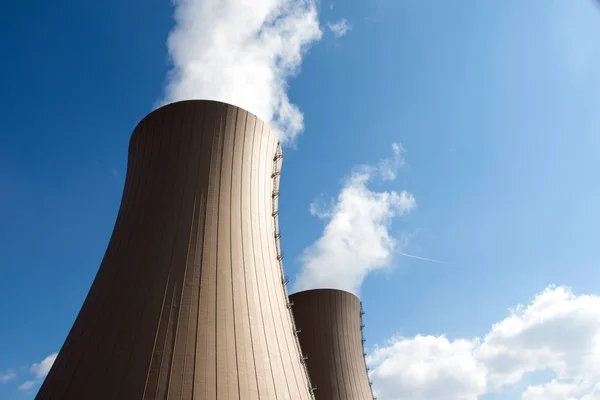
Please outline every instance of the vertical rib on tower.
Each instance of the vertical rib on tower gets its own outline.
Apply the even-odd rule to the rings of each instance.
[[[120,210],[107,251],[84,304],[53,366],[36,398],[40,400],[147,399],[308,399],[312,397],[297,345],[285,287],[279,264],[272,204],[274,158],[279,149],[277,139],[266,124],[253,115],[237,107],[213,101],[186,101],[165,106],[151,113],[138,124],[130,140],[127,176]]]
[[[303,354],[307,357],[306,361],[312,384],[316,389],[314,393],[317,400],[373,400],[364,354],[362,331],[362,311],[360,299],[351,293],[332,289],[315,289],[296,293],[290,296],[296,323],[301,332],[298,334]]]

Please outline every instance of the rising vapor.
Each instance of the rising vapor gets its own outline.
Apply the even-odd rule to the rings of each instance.
[[[303,129],[303,116],[297,106],[290,103],[287,93],[287,80],[298,72],[305,52],[310,45],[322,37],[315,0],[175,0],[175,26],[168,37],[168,52],[172,65],[167,78],[165,93],[159,105],[181,100],[202,98],[226,102],[245,108],[270,124],[279,134],[283,143],[291,143]]]

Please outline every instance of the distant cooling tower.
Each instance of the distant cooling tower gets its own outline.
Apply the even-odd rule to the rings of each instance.
[[[312,384],[316,389],[314,393],[317,400],[372,400],[373,396],[369,380],[363,347],[362,328],[362,309],[360,300],[354,295],[345,291],[329,289],[317,289],[296,293],[290,296],[296,324],[300,331],[298,335],[306,361]]]
[[[42,400],[100,400],[173,399],[181,400],[278,399],[313,399],[297,339],[281,268],[277,222],[277,204],[281,151],[276,137],[262,121],[242,109],[222,103],[207,101],[186,101],[165,106],[153,112],[140,122],[130,139],[128,169],[123,197],[115,227],[104,258],[84,304],[53,366],[35,399]]]

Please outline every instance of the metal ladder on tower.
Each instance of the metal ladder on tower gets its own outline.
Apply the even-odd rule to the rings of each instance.
[[[311,400],[315,400],[314,391],[318,388],[312,387],[308,369],[306,363],[307,357],[303,355],[298,336],[301,331],[296,325],[292,310],[293,302],[289,302],[289,295],[287,290],[287,286],[289,279],[285,274],[282,261],[283,261],[284,255],[281,249],[281,233],[279,229],[278,214],[279,214],[278,205],[278,200],[280,195],[279,186],[280,182],[281,166],[283,155],[283,151],[279,142],[273,160],[273,164],[271,177],[272,179],[272,207],[271,214],[273,218],[275,247],[276,251],[276,257],[279,265],[281,282],[284,294],[288,301],[286,305],[292,326],[292,330],[294,334],[294,339],[298,353],[300,356],[300,361],[303,367],[308,383],[308,387],[311,398]]]

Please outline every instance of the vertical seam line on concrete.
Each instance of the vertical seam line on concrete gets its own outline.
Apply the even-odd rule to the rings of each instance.
[[[144,400],[146,397],[146,392],[148,388],[147,386],[151,372],[153,362],[155,355],[158,337],[162,320],[164,307],[166,301],[168,289],[170,278],[170,271],[169,271],[166,282],[163,296],[163,300],[161,304],[160,312],[155,333],[155,337],[152,351],[148,366],[148,371],[146,375],[146,380],[142,397]],[[162,167],[165,168],[165,175],[168,171],[168,162],[169,158],[168,155],[166,156],[167,164]],[[165,218],[161,232],[163,232],[164,228],[167,223]],[[160,241],[162,244],[162,239],[165,239],[163,234]],[[171,139],[171,135],[169,133],[169,140]],[[160,367],[158,376],[160,377]],[[159,386],[157,382],[157,391]],[[169,147],[170,150],[170,144]]]
[[[164,363],[165,351],[167,346],[169,329],[172,323],[172,316],[173,312],[172,310],[176,292],[176,280],[173,284],[173,295],[169,309],[167,323],[165,328],[165,336],[163,344],[163,350],[160,357],[159,363],[157,385],[156,384],[155,398],[157,397],[161,386],[161,379]],[[176,245],[176,241],[174,237],[170,259],[169,257],[167,283],[165,286],[165,293],[163,303],[163,307],[161,311],[160,321],[162,321],[162,314],[164,310],[164,301],[166,301],[167,294],[169,291],[170,279],[173,268],[172,262],[173,260],[173,255]],[[174,161],[177,164],[180,156],[182,138],[178,135],[177,155]],[[181,211],[177,213],[177,220],[175,224],[175,228],[172,234],[176,236],[179,230]],[[182,186],[181,195],[180,206],[178,210],[181,210],[181,206],[183,202],[183,198],[185,193],[185,178]],[[168,393],[168,377],[167,379],[165,393]],[[172,181],[175,182],[175,177],[171,177]],[[170,371],[167,369],[167,376]],[[157,334],[158,336],[159,329],[158,328]],[[176,169],[177,173],[180,172]],[[154,359],[154,353],[152,357]]]
[[[322,292],[317,301],[320,311],[320,321],[319,325],[326,327],[325,330],[326,340],[320,344],[322,349],[323,350],[318,353],[327,355],[327,365],[329,369],[328,377],[331,383],[328,394],[334,399],[336,392],[336,387],[335,385],[337,377],[335,373],[335,359],[331,355],[333,347],[333,337],[334,333],[330,321],[327,317],[331,314],[331,307],[329,299],[326,295],[328,293]]]
[[[199,270],[199,277],[198,298],[197,311],[196,334],[194,358],[194,369],[192,385],[192,398],[195,399],[196,385],[196,365],[197,357],[198,335],[200,328],[200,312],[202,283],[203,259],[207,225],[206,222],[206,218],[208,210],[207,200],[201,196],[200,200],[204,205],[204,213],[202,231],[202,242],[199,248],[200,253],[198,257],[200,267]],[[210,163],[211,165],[213,155],[212,148],[214,140],[214,134],[208,135],[204,128],[206,123],[207,115],[206,109],[210,106],[207,105],[204,111],[204,116],[202,122],[203,127],[202,131],[203,137],[202,141],[201,154],[203,154],[205,145],[204,141],[208,136],[210,139],[206,146],[210,146],[208,153],[207,165],[210,170]],[[208,184],[210,179],[210,175],[208,172],[207,175],[206,189],[208,192]],[[208,171],[202,171],[200,167],[203,163],[199,163],[198,171],[199,170],[201,174]],[[215,117],[216,115],[216,108],[215,110]],[[213,128],[214,126],[214,120],[213,122]]]
[[[169,337],[168,333],[173,324],[175,325],[175,332],[173,332],[173,339],[171,345],[172,347],[170,355],[171,360],[170,361],[168,355],[166,361],[168,364],[166,374],[167,376],[165,386],[165,398],[168,398],[172,360],[174,353],[175,338],[177,334],[177,329],[179,317],[179,309],[174,314],[173,308],[177,294],[177,279],[173,281],[171,305],[169,309],[169,318],[167,322],[167,327],[165,333],[164,350],[167,348]],[[179,205],[176,219],[173,245],[171,251],[171,255],[169,259],[169,277],[173,271],[173,263],[175,252],[177,245],[177,239],[181,232],[180,226],[183,209],[183,205],[186,192],[187,174],[189,162],[187,162],[183,174],[181,193],[180,205]],[[163,350],[161,357],[159,380],[162,374],[164,364],[162,360],[165,358],[165,351]],[[179,136],[179,147],[177,161],[180,158],[181,144],[183,140],[182,136]],[[157,388],[157,394],[160,387],[160,379]],[[182,127],[177,131],[181,134]],[[179,174],[180,170],[177,170],[177,174]],[[181,124],[183,127],[183,123],[181,120]],[[191,134],[190,136],[190,143],[191,141]],[[172,321],[174,317],[176,320]],[[182,286],[181,293],[183,288]]]
[[[219,391],[218,390],[219,375],[218,366],[218,344],[219,340],[218,333],[218,284],[219,248],[219,233],[221,221],[219,212],[220,210],[220,203],[221,183],[223,162],[223,154],[224,150],[222,144],[219,148],[219,152],[218,157],[220,157],[219,167],[218,192],[216,195],[217,203],[216,208],[217,222],[215,232],[216,241],[215,252],[215,258],[216,262],[215,266],[215,281],[214,285],[215,289],[214,293],[215,297],[215,323],[214,325],[215,333],[215,396],[218,396]],[[224,140],[223,112],[221,112],[219,120],[219,141]],[[220,103],[217,107],[223,107]],[[227,108],[224,111],[226,116]]]
[[[194,222],[197,217],[197,192],[195,188],[194,195],[192,217],[192,225],[187,252],[186,259],[186,264],[184,276],[184,282],[183,286],[185,287],[185,280],[187,273],[187,268],[189,261],[190,257],[190,251],[192,247],[192,240],[194,237],[193,229],[194,231]],[[189,308],[187,318],[188,321],[185,340],[183,345],[184,347],[183,368],[182,373],[185,378],[186,373],[186,370],[185,370],[188,352],[188,337],[190,334],[190,322],[192,311],[190,306]],[[185,381],[182,377],[182,389],[179,398],[182,399],[184,390]],[[190,258],[194,259],[196,244],[194,242],[194,255]],[[192,264],[192,281],[193,279],[194,267]],[[192,291],[191,296],[194,296],[193,290],[193,286],[189,289]],[[182,289],[182,299],[183,295],[184,289]],[[192,301],[190,298],[190,303]]]
[[[345,365],[343,364],[342,355],[341,351],[344,343],[340,343],[343,339],[342,335],[343,327],[340,327],[339,314],[338,315],[339,304],[337,292],[334,292],[331,297],[332,303],[333,314],[335,317],[334,332],[335,344],[337,348],[336,355],[336,368],[337,372],[336,379],[339,399],[345,397],[345,389],[344,384],[345,382],[344,375],[345,377],[344,370]]]
[[[194,280],[196,271],[195,266],[198,247],[198,241],[197,232],[200,228],[196,223],[197,219],[199,219],[199,215],[202,211],[198,203],[199,199],[198,192],[198,182],[199,172],[201,164],[201,160],[199,160],[194,177],[195,182],[192,224],[192,231],[190,234],[190,240],[194,237],[192,260],[192,290],[188,318],[187,330],[184,351],[184,366],[187,366],[189,337],[191,336],[191,321],[193,313],[192,305],[194,296],[199,295],[199,288],[197,294],[193,290]],[[197,110],[194,111],[192,118],[191,129],[193,137],[196,133]],[[192,399],[194,394],[195,357],[192,366],[192,378],[191,386]],[[199,157],[202,153],[204,135],[200,135],[200,143],[197,156]],[[189,253],[190,249],[188,247],[188,255],[186,258],[186,263],[189,262]],[[180,395],[180,400],[183,400],[183,389]],[[204,117],[205,111],[205,107],[201,111]],[[203,123],[204,118],[201,119]],[[194,232],[194,226],[196,230]]]
[[[259,246],[261,258],[261,268],[266,290],[266,298],[268,302],[268,308],[270,312],[272,327],[271,333],[277,338],[277,334],[273,316],[274,312],[271,300],[271,289],[269,282],[268,271],[266,270],[267,258],[265,257],[263,235],[268,228],[269,227],[264,227],[261,215],[264,210],[263,204],[264,202],[263,196],[267,194],[263,185],[265,172],[264,167],[263,153],[268,151],[268,136],[266,145],[262,144],[265,139],[264,128],[264,123],[262,127],[260,150],[261,149],[265,148],[265,151],[260,151],[258,166],[258,180],[257,184],[259,196],[258,214],[259,218],[258,222],[259,226],[259,233],[258,237],[259,241]],[[278,356],[273,354],[270,343],[267,347],[268,354],[273,376],[274,376],[274,369],[272,363],[273,359]],[[275,386],[275,393],[278,394],[279,382],[274,380]],[[276,372],[281,373],[281,371]]]
[[[332,371],[335,378],[334,380],[335,384],[333,388],[335,395],[336,400],[340,400],[339,375],[338,358],[339,354],[335,354],[335,346],[338,342],[336,339],[336,324],[331,324],[331,330],[330,328],[331,338],[331,345],[329,349],[331,357],[330,358],[333,362],[333,366]],[[334,296],[326,292],[324,297],[326,298],[329,315],[335,315],[335,300]]]
[[[280,307],[277,307],[277,301],[275,301],[275,307],[273,307],[272,296],[278,297],[278,284],[277,280],[273,281],[276,275],[270,272],[274,271],[268,271],[269,273],[267,279],[271,281],[273,293],[269,289],[269,302],[271,310],[271,316],[273,323],[273,327],[277,345],[277,354],[274,356],[280,358],[283,377],[289,398],[291,394],[287,372],[279,336],[283,332],[277,328],[282,328],[285,333],[285,327],[278,324],[277,322],[281,322],[281,312]],[[268,264],[271,270],[275,267],[277,270],[277,275],[280,275],[281,268],[278,260],[274,259],[276,264],[274,267],[271,252],[274,236],[270,238],[268,238],[266,244]],[[269,153],[265,161],[265,172],[271,170],[271,175],[273,172],[273,158],[275,157],[277,146],[272,154]],[[264,181],[265,186],[264,190],[265,194],[269,193],[273,195],[272,187],[273,182],[265,176]],[[266,234],[271,226],[273,227],[273,235],[275,234],[274,227],[274,220],[268,220],[268,211],[265,217],[270,223],[266,224],[265,229]],[[271,148],[271,142],[274,138],[273,133],[269,130],[268,147]],[[266,268],[267,263],[264,257],[265,244],[263,244],[261,239],[263,254],[263,268]],[[271,197],[271,202],[267,201],[262,210],[267,211],[273,200]],[[277,319],[275,314],[277,309]],[[275,257],[279,256],[275,253]]]
[[[278,309],[279,313],[277,320],[279,324],[284,350],[287,356],[286,361],[290,360],[286,370],[286,362],[284,362],[284,355],[281,349],[281,342],[279,345],[280,354],[288,389],[288,395],[292,397],[292,390],[290,386],[292,379],[300,396],[300,386],[297,380],[296,368],[297,362],[293,357],[291,353],[292,350],[289,343],[290,335],[293,335],[291,323],[287,318],[290,314],[286,303],[282,314],[281,305]],[[275,262],[279,279],[274,281],[274,289],[276,294],[281,293],[282,298],[289,304],[289,299],[287,295],[285,283],[285,275],[282,260],[278,258],[283,254],[280,240],[276,235],[280,233],[278,216],[271,219],[271,225],[274,233],[269,241],[269,251],[274,253],[276,257]],[[277,159],[280,146],[277,138],[275,138],[275,150],[271,159],[266,161],[271,164],[271,193],[274,194],[275,190],[279,191],[280,177],[281,168]],[[279,198],[272,198],[271,205],[271,212],[279,208]],[[285,372],[287,371],[291,372],[291,377]]]
[[[258,200],[259,201],[257,209],[259,217],[258,222],[258,238],[261,257],[261,264],[260,268],[262,269],[266,291],[266,296],[272,320],[273,318],[273,310],[271,300],[271,291],[269,287],[268,280],[265,268],[266,263],[263,244],[263,235],[264,231],[261,229],[263,226],[260,216],[262,208],[262,203],[260,200],[266,195],[259,184],[264,179],[263,172],[264,174],[263,167],[260,162],[262,156],[266,151],[261,151],[263,147],[267,147],[263,143],[265,136],[265,125],[264,121],[261,128],[258,163],[258,169],[257,167],[259,181],[257,182]],[[266,342],[266,346],[274,389],[276,398],[278,398],[278,384],[275,380],[274,370],[272,360],[276,356],[272,355],[272,350],[267,338]],[[276,338],[278,337],[273,322],[273,332]],[[263,325],[265,324],[264,315],[263,313]]]
[[[155,392],[155,397],[157,396],[161,386],[161,379],[164,363],[165,351],[167,344],[168,334],[172,319],[172,310],[175,293],[175,289],[176,281],[173,284],[173,297],[171,301],[168,313],[168,318],[164,328],[165,336],[162,344],[163,350],[160,355],[160,359],[157,359],[159,363],[156,387]],[[168,273],[163,300],[163,305],[160,316],[159,321],[162,321],[164,309],[164,305],[169,293],[170,281],[172,270],[172,257],[173,249],[172,251],[168,263],[168,267],[163,267],[168,269]],[[178,136],[178,140],[176,148],[177,150],[177,155],[173,161],[175,164],[175,170],[178,174],[177,165],[180,156],[182,136]],[[179,217],[175,223],[174,230],[176,232],[171,232],[172,236],[177,234],[179,222]],[[158,336],[160,331],[161,323],[159,323],[156,335]],[[175,182],[177,177],[171,177],[171,182]],[[150,365],[151,367],[155,354],[153,353]],[[166,169],[168,172],[170,167],[167,163]],[[173,248],[175,247],[175,240],[173,240]],[[183,197],[184,190],[182,187],[182,199]],[[163,239],[165,236],[163,230]],[[172,130],[170,130],[170,134],[172,134]]]
[[[359,394],[356,389],[356,380],[354,364],[354,352],[352,349],[352,344],[351,337],[349,334],[348,329],[343,329],[343,339],[345,344],[344,349],[345,365],[349,366],[347,373],[347,377],[349,384],[346,388],[346,393],[349,398],[357,398]],[[349,326],[353,320],[352,312],[348,315],[347,309],[352,311],[352,302],[347,296],[343,296],[342,319],[343,317],[342,324],[345,327]]]
[[[168,130],[165,126],[165,118],[163,114],[163,125],[161,125],[162,129],[158,132],[157,136],[159,145],[158,148],[158,154],[165,148],[161,145],[164,143],[165,137],[164,132]],[[151,165],[153,164],[154,168],[160,170],[161,168],[161,163],[155,160]],[[136,264],[140,266],[146,264],[146,254],[144,254],[143,260]],[[136,293],[139,292],[144,285],[140,285],[138,281],[138,285],[136,285]],[[152,280],[144,275],[143,281],[149,284]],[[162,192],[158,193],[157,198],[161,200],[164,193],[164,187]],[[169,141],[168,149],[171,145],[171,134],[165,136]],[[169,127],[173,124],[174,114],[175,113],[171,113],[171,123],[167,126]],[[155,176],[151,171],[146,171],[145,175],[150,176]],[[131,359],[132,351],[130,348],[130,351],[127,366]],[[156,185],[157,180],[156,177],[152,181],[153,185]],[[165,173],[163,176],[165,181],[168,181],[168,178]],[[138,227],[139,231],[143,231],[145,229],[142,226]],[[142,312],[137,318],[143,318],[144,313]],[[162,242],[162,239],[158,238],[152,238],[155,240]],[[168,151],[164,153],[167,154],[164,159],[168,160]],[[146,209],[145,212],[146,216],[150,210]],[[120,331],[119,336],[123,334],[123,330]],[[163,187],[159,182],[158,187]],[[121,386],[123,382],[123,379],[121,379]],[[134,332],[133,336],[136,337],[136,335]],[[132,329],[135,331],[135,327]],[[122,386],[118,389],[120,390]],[[150,279],[148,282],[147,279]]]
[[[275,398],[277,398],[277,393],[275,380],[273,375],[273,371],[271,363],[271,359],[269,351],[268,340],[266,333],[261,294],[261,285],[259,284],[258,273],[257,258],[254,234],[251,234],[253,255],[254,272],[257,283],[257,297],[259,301],[259,306],[262,324],[262,333],[265,338],[264,342],[268,358],[269,371],[270,371]],[[252,161],[256,160],[255,153],[256,134],[257,129],[255,124],[252,152]],[[250,209],[252,214],[253,207],[252,206],[254,196],[252,196],[252,190],[255,186],[251,184]],[[264,122],[261,120],[261,132],[258,136],[260,141],[262,142],[262,134],[264,127]],[[254,232],[253,218],[251,214],[250,225],[251,223],[251,232]],[[257,167],[257,175],[260,175],[259,167]],[[251,172],[255,172],[254,171],[251,167]],[[260,222],[258,228],[260,231]],[[260,192],[256,197],[260,196]],[[259,144],[259,150],[260,148],[260,142]],[[254,189],[255,192],[258,189]]]
[[[252,330],[252,325],[250,322],[250,302],[248,296],[248,291],[246,275],[246,262],[244,250],[244,236],[242,235],[241,245],[242,259],[242,269],[244,281],[244,285],[246,298],[248,318],[248,323],[250,334],[250,339],[251,351],[254,367],[255,374],[254,379],[256,383],[258,396],[260,399],[260,386],[258,382],[255,351]],[[246,138],[249,114],[247,111],[246,116],[246,121],[244,125],[244,139],[242,142],[242,150],[241,154],[242,160],[240,174],[243,181],[244,178],[244,161],[246,146]],[[242,221],[244,217],[243,201],[240,201],[240,226],[243,225]],[[252,140],[254,143],[254,136],[256,124],[256,120],[253,125],[253,131]],[[242,180],[242,185],[240,188],[241,198],[245,197],[242,189],[244,186]],[[251,172],[251,164],[250,166],[250,174]],[[251,214],[250,216],[250,224],[251,222]]]
[[[163,129],[155,135],[158,139],[159,136],[161,140],[158,140],[158,151],[160,155],[160,149],[164,149],[165,146],[161,146],[163,143],[165,138],[163,137],[164,129],[165,113],[162,113],[162,122],[161,126]],[[159,208],[164,195],[164,189],[163,191],[155,195],[153,200],[157,203],[153,203],[153,207]],[[162,158],[159,160],[154,160],[154,169],[160,170],[165,167],[162,164]],[[159,175],[164,181],[168,181],[167,175],[165,169],[165,173]],[[168,142],[167,149],[171,148],[171,135],[167,135]],[[151,171],[146,171],[143,175],[147,177],[153,175]],[[152,357],[153,353],[150,356],[148,371],[150,370],[153,356]],[[155,240],[162,243],[162,237],[154,237],[153,241]],[[165,153],[165,160],[168,160],[168,150]],[[131,358],[131,352],[130,357],[127,365],[129,365]],[[155,343],[153,343],[153,351],[155,347]],[[143,262],[140,262],[140,266],[144,264]],[[146,383],[148,378],[148,372],[146,378]],[[157,329],[161,325],[157,324]],[[146,389],[144,385],[144,395]],[[141,227],[137,227],[141,231]],[[165,223],[167,222],[163,222],[163,227]],[[140,318],[144,315],[142,311],[142,315]],[[159,186],[163,186],[160,183]],[[146,212],[150,212],[147,209]],[[155,178],[154,182],[157,180]],[[161,309],[162,311],[162,304]]]
[[[341,379],[340,384],[341,387],[340,394],[344,398],[350,398],[348,395],[349,387],[352,386],[352,381],[348,379],[348,371],[347,364],[349,360],[346,356],[346,349],[347,345],[344,334],[346,330],[344,324],[345,320],[344,316],[345,304],[345,297],[336,293],[336,312],[338,320],[337,319],[338,324],[336,330],[336,337],[338,337],[338,355],[341,367],[340,370]]]
[[[250,155],[250,162],[249,197],[249,229],[250,233],[249,238],[251,243],[250,247],[252,251],[252,271],[254,275],[256,284],[256,297],[258,301],[259,310],[261,318],[261,324],[262,330],[258,331],[259,336],[265,336],[265,344],[266,342],[266,334],[264,324],[264,319],[262,313],[262,303],[260,293],[260,286],[258,278],[256,254],[255,246],[253,208],[254,198],[253,191],[255,191],[253,183],[251,184],[253,176],[253,166],[255,158],[255,142],[257,138],[257,120],[255,120],[252,138],[252,145]],[[264,359],[262,363],[264,372]],[[257,386],[258,384],[258,371],[257,373]],[[253,346],[253,352],[255,350]]]
[[[319,332],[317,326],[323,326],[321,319],[324,319],[324,306],[320,303],[322,303],[322,299],[316,295],[314,301],[316,304],[315,308],[316,310],[316,318],[315,318],[318,323],[312,325],[313,338],[322,337],[322,341],[316,341],[315,347],[317,348],[318,354],[312,357],[321,358],[319,361],[321,361],[320,366],[321,375],[323,376],[326,374],[323,372],[326,368],[325,367],[329,368],[329,365],[326,365],[322,362],[322,357],[328,348],[322,349],[323,345],[327,343],[327,330],[326,328]],[[321,394],[324,390],[327,395],[331,395],[331,392],[325,391],[330,388],[321,387]],[[307,352],[305,356],[310,358],[310,354]],[[325,400],[324,396],[321,397]],[[308,303],[310,305],[310,299]]]
[[[168,332],[171,325],[173,310],[173,304],[175,296],[175,290],[173,290],[169,308],[168,309],[168,317],[166,322],[165,333],[165,337],[163,343],[163,350],[161,354],[159,368],[158,377],[154,399],[158,398],[158,395],[161,388],[161,379],[163,368],[164,363],[163,362],[165,355],[166,348],[168,340]],[[169,275],[167,280],[167,284],[165,292],[168,293],[168,289],[170,282],[171,270],[169,270]],[[175,287],[176,283],[174,281],[173,286]]]
[[[156,137],[157,146],[160,152],[162,142],[158,139],[159,133],[155,133],[158,131],[155,124],[154,133],[152,137],[153,140],[151,141],[153,150],[154,146],[154,140]],[[157,202],[160,206],[160,201],[162,193],[157,194],[159,195],[155,195],[153,201]],[[144,176],[144,180],[145,179],[152,174],[150,173],[144,173],[142,168],[140,175]],[[154,164],[154,168],[160,168],[160,163],[155,160],[153,164],[151,161],[150,165]],[[164,125],[165,118],[165,114],[163,112],[162,117],[161,123],[160,127]],[[147,136],[145,132],[144,130],[144,136]],[[135,142],[139,142],[138,138]],[[141,136],[138,133],[137,137]],[[135,136],[135,131],[134,134]],[[171,146],[166,146],[169,147]],[[153,205],[154,207],[154,202]]]
[[[198,184],[197,175],[197,170],[200,163],[199,160],[194,174],[193,168],[190,172],[189,169],[189,163],[186,172],[186,181],[191,178],[192,182],[191,187],[193,187],[193,211],[191,219],[190,228],[188,232],[189,237],[188,247],[186,252],[184,272],[182,279],[182,288],[178,321],[178,326],[182,310],[181,306],[184,296],[185,287],[188,275],[188,268],[190,260],[190,251],[192,247],[192,241],[195,237],[194,227],[197,216],[196,212],[197,208],[197,188]],[[186,335],[183,344],[184,348],[182,373],[184,377],[186,373],[187,350],[189,330],[190,329],[189,324],[191,313],[190,307],[188,307],[188,313],[187,317],[188,323],[186,327]],[[192,115],[192,122],[190,125],[190,149],[193,149],[192,145],[194,142],[194,123],[196,114],[195,111]],[[185,383],[183,377],[181,380],[181,384],[180,399],[183,395],[184,387]],[[175,339],[174,344],[172,366],[174,358],[177,342]],[[193,296],[193,287],[188,288],[192,291],[190,299],[190,304]],[[195,157],[197,155],[191,150],[191,157]],[[193,278],[193,271],[194,269],[192,264],[192,280]],[[200,148],[202,144],[202,137],[200,140]],[[196,244],[196,240],[194,240],[194,251]],[[191,177],[188,177],[188,173],[191,173]],[[179,329],[177,331],[179,334]]]
[[[239,367],[239,363],[237,351],[238,338],[237,337],[235,316],[236,316],[235,308],[234,285],[233,262],[234,262],[232,249],[233,245],[232,230],[233,232],[233,221],[230,216],[230,225],[229,230],[230,242],[230,246],[229,250],[230,254],[231,287],[232,310],[233,316],[234,349],[235,351],[236,367],[238,386],[238,399],[240,396]],[[236,154],[235,153],[235,146],[237,135],[237,123],[239,115],[239,108],[233,108],[236,114],[233,132],[232,156],[231,161],[232,160],[230,182],[230,207],[232,207],[234,166]]]
[[[179,300],[176,314],[175,331],[173,335],[171,359],[169,364],[168,377],[166,392],[166,397],[168,398],[170,392],[173,364],[175,357],[175,348],[179,331],[179,322],[181,314],[181,305],[185,288],[185,279],[187,271],[190,243],[192,236],[191,231],[193,228],[193,217],[191,218],[189,231],[183,231],[188,233],[188,245],[186,253],[185,264],[181,284],[181,289],[179,295]],[[186,195],[186,189],[188,189],[189,170],[190,164],[188,159],[194,155],[192,154],[185,158],[187,162],[184,172],[182,195],[178,215],[176,237],[182,232],[180,226],[182,223],[181,219],[184,208],[183,206]],[[191,153],[193,138],[193,129],[189,134],[188,153]],[[172,251],[170,265],[170,270],[173,270],[173,260],[175,253],[176,245],[177,241],[175,241]],[[176,287],[173,288],[174,297],[176,293]],[[182,127],[179,131],[183,131]]]
[[[113,311],[111,314],[114,319],[116,314],[118,316],[117,320],[121,323],[125,314],[121,306],[121,303],[131,301],[132,295],[131,290],[126,290],[134,280],[139,267],[137,265],[133,266],[132,263],[125,262],[130,265],[125,272],[121,275],[121,280],[124,282],[121,290],[120,301],[114,305]],[[120,324],[120,328],[113,332],[115,336],[112,339],[113,342],[110,350],[106,349],[106,351],[111,354],[111,357],[118,353],[118,347],[120,340],[128,328],[125,324]],[[110,360],[105,366],[105,368],[102,372],[102,378],[106,374],[112,373]],[[143,215],[143,220],[142,224],[145,224],[147,219],[148,219],[146,211]],[[151,182],[152,187],[161,186],[156,184],[156,179],[152,179]],[[120,382],[119,391],[125,377],[121,377]],[[156,164],[151,159],[150,165],[156,168]],[[127,257],[131,257],[131,245],[128,252]],[[158,140],[159,145],[158,148],[160,152],[160,140]],[[143,231],[141,224],[139,231]],[[111,338],[104,338],[105,342]],[[154,174],[147,173],[148,177]],[[135,245],[139,240],[133,242]],[[129,349],[130,353],[131,355],[131,349]]]

